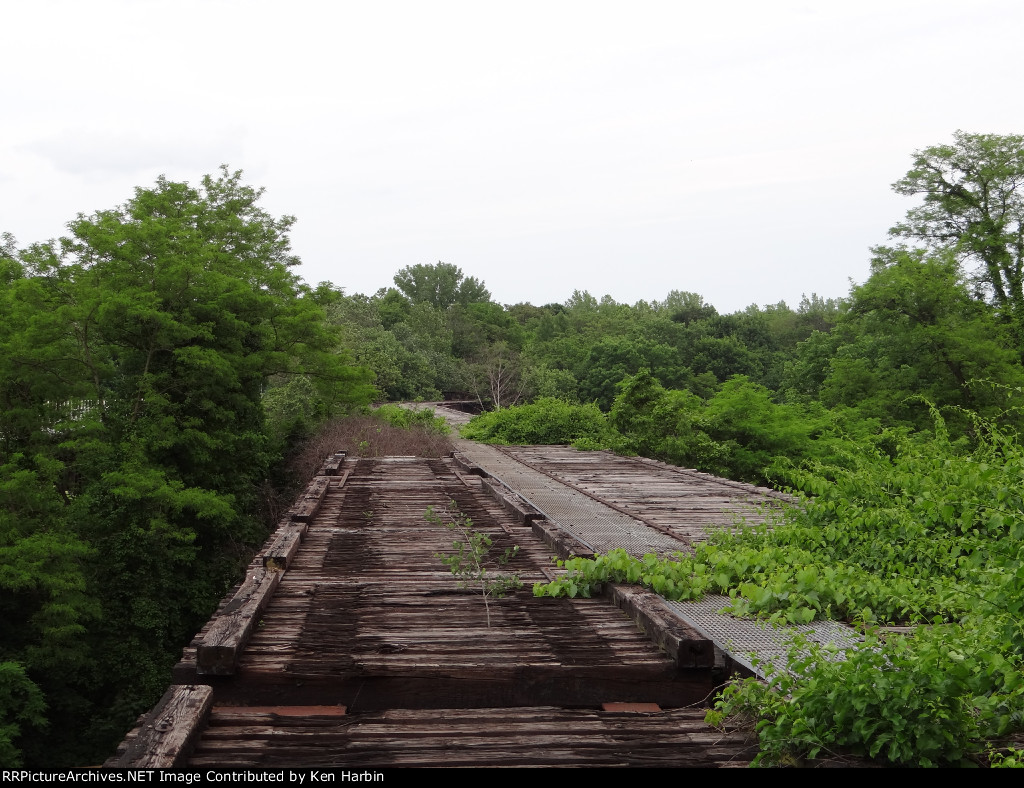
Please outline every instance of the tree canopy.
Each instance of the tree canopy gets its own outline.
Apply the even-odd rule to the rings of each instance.
[[[1020,313],[1024,306],[1024,144],[1023,135],[970,134],[958,130],[954,135],[954,143],[929,147],[915,153],[912,169],[892,187],[898,194],[923,196],[923,204],[908,211],[905,220],[891,229],[891,234],[916,240],[930,248],[950,248],[962,259],[979,265],[973,280],[998,308]]]
[[[460,267],[438,261],[437,265],[421,264],[405,267],[394,276],[395,286],[414,304],[422,303],[444,310],[456,304],[466,305],[490,300],[490,294],[481,282],[474,277],[465,277]]]
[[[277,450],[266,428],[263,395],[273,378],[306,379],[327,412],[371,399],[370,374],[336,351],[338,337],[325,321],[319,298],[291,270],[297,262],[289,246],[290,217],[274,218],[258,207],[261,191],[243,184],[240,173],[224,169],[195,187],[161,178],[121,206],[74,219],[67,237],[18,252],[8,238],[0,255],[0,449],[0,552],[7,570],[0,579],[0,673],[8,688],[0,691],[0,754],[22,732],[45,725],[45,717],[77,721],[55,729],[47,747],[58,762],[72,762],[97,742],[106,743],[160,694],[175,652],[196,630],[265,532],[259,497]],[[37,738],[28,737],[29,762],[46,762]],[[4,707],[8,702],[32,702],[32,715]],[[134,669],[122,670],[127,653]]]

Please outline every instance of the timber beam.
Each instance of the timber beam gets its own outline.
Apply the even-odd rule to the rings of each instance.
[[[184,768],[200,729],[205,723],[213,702],[213,689],[207,685],[172,685],[151,712],[141,718],[140,722],[119,747],[116,753],[104,764],[104,768],[128,768],[139,769],[162,768]]]

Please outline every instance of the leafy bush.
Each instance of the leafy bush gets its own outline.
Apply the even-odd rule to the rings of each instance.
[[[1004,752],[991,751],[990,756],[990,765],[994,768],[1024,768],[1024,751],[1009,746]]]
[[[778,473],[772,468],[779,463],[797,464],[823,455],[831,449],[829,435],[834,419],[819,405],[779,404],[773,401],[770,390],[741,376],[732,377],[707,402],[686,390],[665,390],[648,370],[641,371],[623,381],[610,413],[609,422],[622,436],[621,445],[625,450],[663,461],[753,483],[766,484]]]
[[[542,398],[531,404],[507,408],[478,415],[462,428],[461,435],[466,438],[483,442],[511,445],[557,445],[568,444],[587,449],[608,448],[614,443],[613,434],[599,408],[595,404],[578,405],[551,398]]]
[[[797,636],[789,654],[787,670],[774,673],[770,687],[751,679],[729,685],[706,718],[716,725],[728,717],[757,716],[760,748],[755,764],[775,765],[792,762],[793,758],[846,754],[881,758],[892,763],[925,766],[962,763],[970,756],[981,755],[983,738],[1003,735],[1014,726],[1019,726],[1024,705],[1024,679],[1017,664],[1000,653],[994,653],[972,627],[919,628],[912,637],[895,636],[883,641],[876,633],[868,632],[861,647],[838,658],[834,650]]]
[[[386,404],[378,407],[370,412],[370,415],[391,425],[403,429],[420,428],[441,435],[447,435],[451,432],[444,418],[435,415],[433,409],[422,409],[414,410],[391,404]]]
[[[711,440],[724,447],[726,454],[726,474],[731,478],[760,483],[769,481],[772,474],[769,470],[780,458],[795,464],[822,456],[828,449],[828,441],[822,441],[822,435],[830,428],[830,420],[824,408],[818,404],[804,405],[775,403],[768,389],[741,376],[736,376],[727,381],[708,402],[703,416],[704,430]]]
[[[22,664],[8,661],[0,661],[0,762],[7,768],[21,766],[23,762],[22,755],[15,743],[26,728],[35,733],[45,730],[47,723],[45,715],[47,705],[42,692],[39,687],[30,680]]]
[[[718,534],[690,555],[667,560],[651,555],[638,559],[617,550],[591,560],[573,559],[562,564],[568,571],[555,582],[534,587],[535,595],[589,596],[602,581],[640,583],[671,599],[688,599],[715,592],[730,594],[729,613],[767,617],[781,623],[804,624],[818,618],[838,618],[856,622],[918,624],[914,637],[883,640],[873,635],[839,661],[814,644],[799,643],[787,666],[796,676],[780,673],[771,688],[749,683],[730,688],[718,706],[721,714],[756,714],[765,759],[777,762],[839,748],[896,762],[924,765],[955,762],[981,752],[981,740],[1024,728],[1024,489],[1024,450],[1014,437],[975,417],[975,445],[948,439],[943,420],[933,410],[934,434],[909,437],[901,432],[884,433],[878,445],[849,442],[831,463],[792,472],[793,482],[808,496],[771,527]]]
[[[621,435],[620,446],[625,451],[681,466],[698,468],[705,471],[722,475],[729,474],[729,460],[727,448],[708,436],[705,415],[706,403],[688,390],[666,390],[650,372],[645,369],[623,381],[609,415],[609,424]]]

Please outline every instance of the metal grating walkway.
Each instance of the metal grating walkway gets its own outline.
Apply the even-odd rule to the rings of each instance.
[[[492,447],[459,439],[456,446],[462,455],[483,468],[545,515],[549,521],[568,531],[595,552],[603,553],[620,547],[633,555],[642,556],[647,553],[669,554],[689,549],[685,543],[615,510],[527,466]]]
[[[518,494],[546,516],[548,520],[570,533],[596,552],[605,552],[614,548],[625,548],[630,554],[641,556],[647,553],[670,554],[687,548],[683,543],[576,491],[545,475],[526,466],[493,447],[464,440],[455,440],[458,451]],[[784,664],[789,650],[788,644],[794,634],[800,633],[819,643],[833,643],[842,651],[856,646],[862,639],[852,628],[835,621],[817,621],[807,625],[774,628],[762,621],[738,618],[717,612],[729,603],[728,596],[710,595],[698,601],[666,602],[667,607],[687,624],[700,632],[734,660],[762,678],[769,678],[772,673],[771,663]]]
[[[831,621],[816,621],[810,624],[776,628],[763,621],[752,619],[742,619],[716,612],[730,603],[729,597],[721,595],[708,595],[698,601],[665,602],[666,606],[717,646],[735,661],[765,679],[774,672],[770,663],[780,666],[785,664],[789,650],[786,642],[795,634],[804,634],[809,640],[823,644],[833,643],[842,650],[854,648],[863,640],[855,631],[842,623]]]

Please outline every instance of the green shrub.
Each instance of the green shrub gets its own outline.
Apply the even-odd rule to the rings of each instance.
[[[789,654],[786,671],[775,672],[770,687],[751,678],[729,685],[706,718],[711,724],[719,724],[727,718],[757,716],[760,751],[754,764],[775,765],[793,763],[795,759],[849,754],[881,759],[896,764],[923,766],[971,763],[968,759],[981,757],[984,738],[1003,735],[1020,724],[1024,701],[1024,683],[1018,666],[1004,655],[994,652],[975,628],[956,625],[937,628],[919,628],[912,637],[892,636],[885,641],[869,631],[862,646],[838,659],[835,651],[798,635]]]
[[[464,426],[461,433],[463,437],[483,442],[511,445],[559,445],[570,444],[588,449],[609,448],[614,443],[613,434],[608,425],[605,416],[595,404],[578,405],[551,398],[542,398],[531,404],[512,407],[481,414]]]
[[[433,409],[422,409],[414,410],[391,404],[385,404],[371,411],[370,415],[395,427],[406,429],[417,427],[442,435],[450,434],[450,429],[443,417],[435,416]]]
[[[716,592],[730,595],[726,613],[763,616],[779,623],[802,624],[825,618],[918,625],[912,638],[867,636],[864,644],[838,661],[814,643],[800,642],[786,665],[793,674],[780,672],[771,687],[749,682],[729,689],[710,720],[731,716],[755,716],[765,762],[784,763],[836,749],[904,764],[927,765],[981,759],[983,740],[1024,728],[1024,496],[1024,446],[991,423],[974,417],[975,441],[950,440],[943,421],[933,409],[934,433],[909,436],[889,430],[874,441],[834,442],[834,461],[791,470],[794,483],[809,496],[772,527],[717,533],[688,556],[635,558],[620,550],[592,559],[573,559],[562,564],[567,571],[554,582],[535,586],[535,595],[588,596],[604,581],[639,583],[670,599],[689,599]]]

